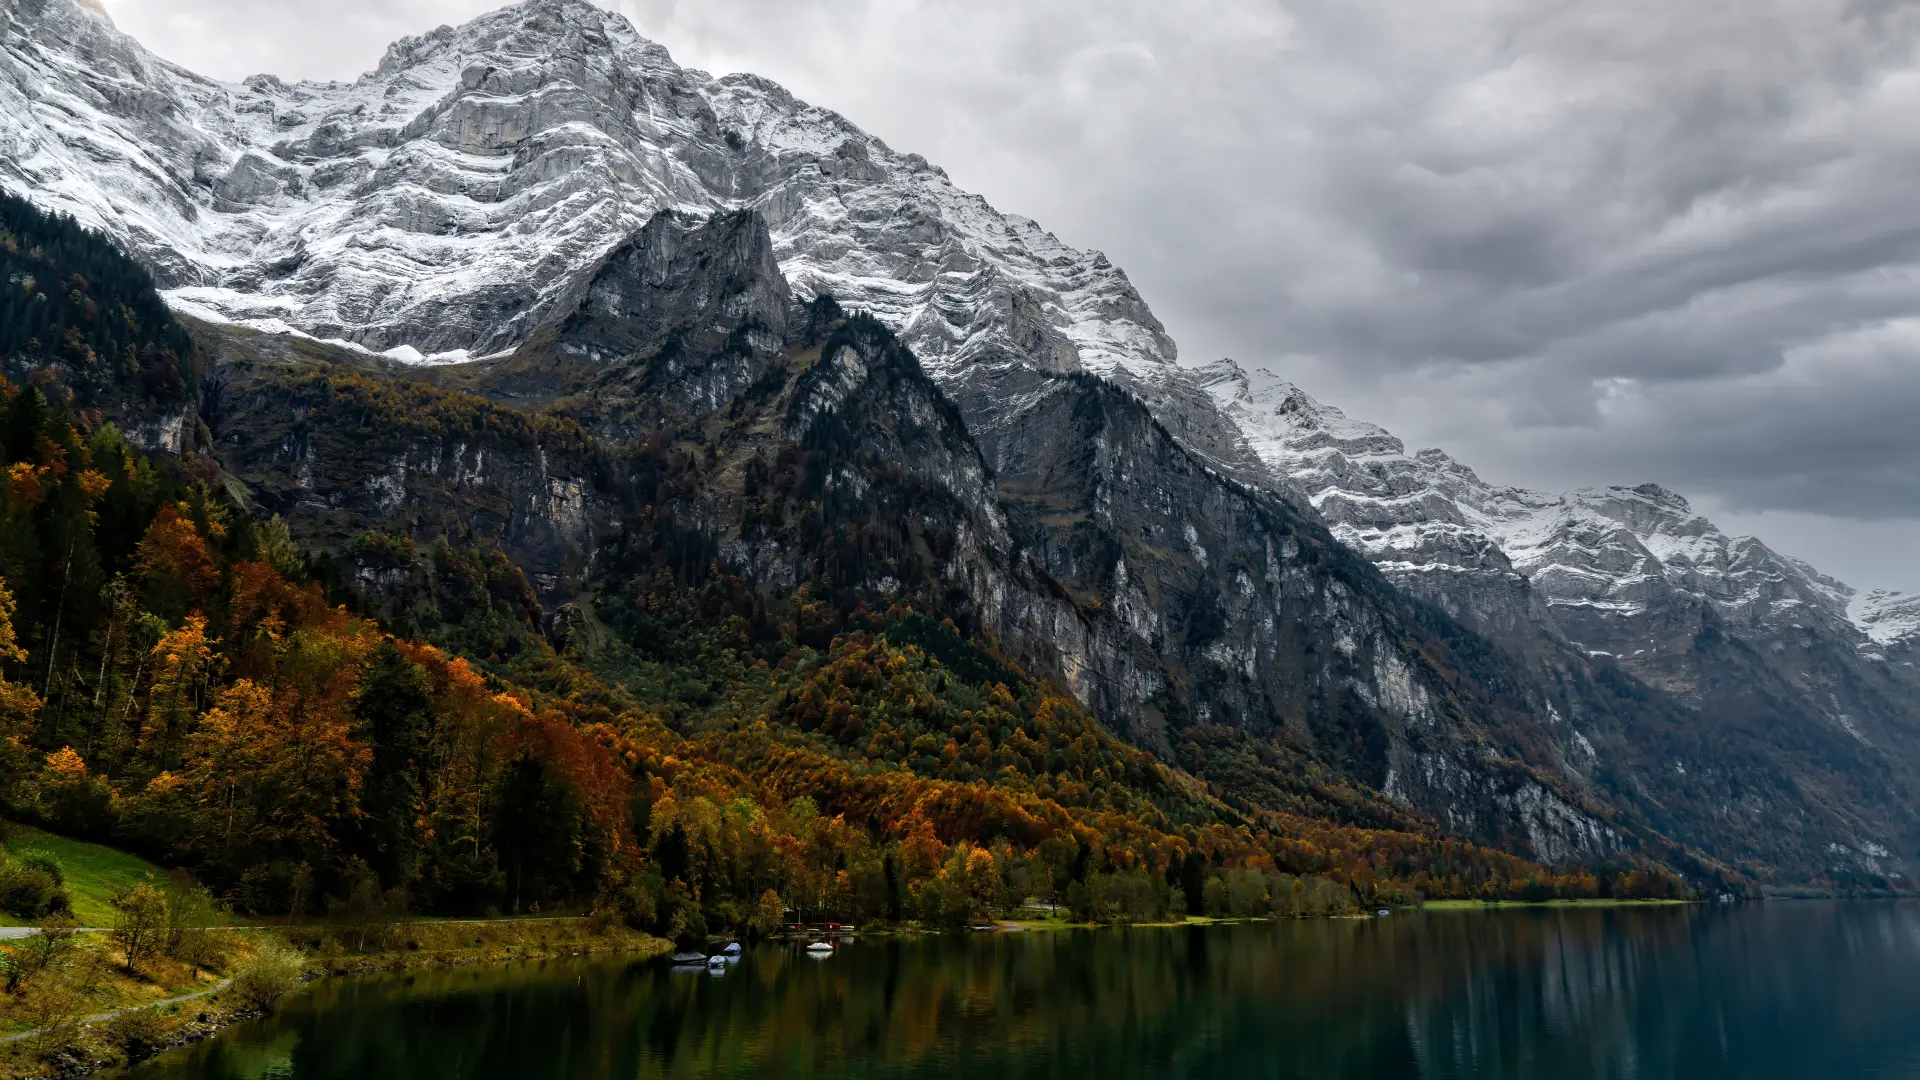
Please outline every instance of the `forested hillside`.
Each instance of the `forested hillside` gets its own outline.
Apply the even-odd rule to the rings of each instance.
[[[1671,873],[1642,860],[1554,873],[1506,853],[1452,839],[1416,815],[1331,777],[1300,777],[1273,803],[1223,802],[1202,783],[1109,734],[1067,694],[1025,673],[936,610],[829,603],[805,585],[771,597],[662,528],[636,521],[624,545],[603,553],[591,596],[557,614],[542,611],[518,566],[482,542],[419,549],[404,535],[365,533],[327,554],[305,554],[212,455],[141,452],[97,411],[72,405],[58,368],[0,388],[7,482],[0,494],[0,652],[5,732],[0,791],[10,813],[189,867],[241,910],[318,913],[350,897],[445,914],[610,906],[640,925],[681,934],[769,925],[784,913],[952,924],[1033,897],[1059,899],[1088,917],[1150,919],[1186,912],[1309,914],[1430,896],[1675,895],[1687,890]],[[422,425],[469,440],[504,432],[585,440],[563,417],[530,417],[457,391],[383,382],[347,369],[297,365],[272,372],[273,392],[371,424]],[[743,481],[770,530],[808,528],[803,513],[827,473],[817,451],[761,460]],[[657,437],[622,452],[665,510],[714,463]],[[852,559],[879,541],[819,533],[819,558]],[[374,594],[353,588],[370,565],[399,585]],[[140,281],[107,259],[99,280]],[[178,372],[194,372],[193,356],[168,345]]]
[[[158,296],[147,271],[118,252],[109,241],[64,219],[46,215],[19,197],[0,191],[0,353],[10,375],[19,376],[34,366],[57,365],[63,369],[64,383],[95,405],[94,397],[111,389],[130,388],[154,402],[176,401],[198,392],[192,342]]]
[[[632,622],[597,658],[612,680],[553,652],[522,622],[519,652],[493,669],[390,634],[332,601],[274,520],[261,525],[222,505],[186,467],[133,452],[110,424],[84,434],[36,388],[7,389],[6,428],[34,433],[9,451],[3,550],[10,620],[5,781],[14,808],[61,830],[121,840],[164,860],[189,864],[247,911],[311,910],[373,880],[425,911],[471,912],[613,900],[643,919],[671,921],[691,901],[718,925],[749,921],[770,891],[785,904],[854,917],[966,919],[973,904],[1049,895],[1149,918],[1191,903],[1179,876],[1238,865],[1338,882],[1334,905],[1434,895],[1592,894],[1604,886],[1590,877],[1549,879],[1536,866],[1422,830],[1364,830],[1292,815],[1252,821],[1210,798],[1197,783],[1106,734],[1075,705],[926,616],[896,610],[769,659],[728,646],[740,632],[721,580],[695,592],[664,583],[635,593]],[[802,594],[769,617],[800,636],[811,606]],[[1646,891],[1640,879],[1604,882],[1611,890]]]

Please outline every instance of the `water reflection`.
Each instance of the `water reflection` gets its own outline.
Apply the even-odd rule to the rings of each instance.
[[[320,988],[277,1017],[141,1069],[144,1080],[321,1080],[423,1076],[504,1079],[779,1077],[1157,1077],[1543,1078],[1920,1076],[1920,906],[1789,904],[1747,908],[1432,914],[1394,919],[1153,930],[1013,934],[854,943],[823,959],[776,947],[750,950],[738,965],[680,973],[664,965],[573,963],[375,979]]]

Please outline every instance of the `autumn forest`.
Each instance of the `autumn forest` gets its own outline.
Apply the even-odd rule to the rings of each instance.
[[[571,634],[558,634],[514,563],[484,546],[417,549],[407,538],[368,533],[352,543],[427,568],[434,618],[363,595],[334,552],[303,549],[204,448],[158,453],[135,430],[139,417],[217,386],[140,271],[83,230],[8,199],[0,209],[0,348],[20,357],[0,395],[0,799],[9,818],[124,847],[194,874],[237,912],[319,916],[350,902],[434,915],[601,910],[668,937],[767,931],[793,919],[952,926],[1029,904],[1061,905],[1082,920],[1147,922],[1200,914],[1246,917],[1314,916],[1438,897],[1684,896],[1680,879],[1644,860],[1551,869],[1452,836],[1410,812],[1382,817],[1359,795],[1305,782],[1285,805],[1248,805],[1114,736],[1062,689],[1029,674],[941,611],[837,605],[804,586],[781,593],[760,588],[717,562],[635,541],[600,574]],[[316,395],[359,393],[350,372],[306,385]]]

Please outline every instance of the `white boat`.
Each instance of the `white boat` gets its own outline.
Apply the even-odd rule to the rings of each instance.
[[[737,957],[742,954],[743,948],[739,942],[731,942],[722,951],[722,955],[729,957]]]
[[[710,969],[727,967],[728,958],[723,955],[717,954],[705,959],[706,966]]]
[[[830,954],[834,951],[834,947],[830,944],[823,942],[816,942],[806,946],[806,951],[811,954],[820,955]]]

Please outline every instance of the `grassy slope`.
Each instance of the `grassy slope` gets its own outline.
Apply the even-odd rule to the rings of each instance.
[[[60,863],[72,894],[75,917],[82,926],[109,927],[113,922],[112,898],[138,882],[150,880],[157,884],[164,878],[165,870],[134,855],[103,845],[85,842],[22,826],[11,826],[5,846],[9,853],[35,849],[47,851]],[[0,925],[16,926],[23,923],[0,914]]]

